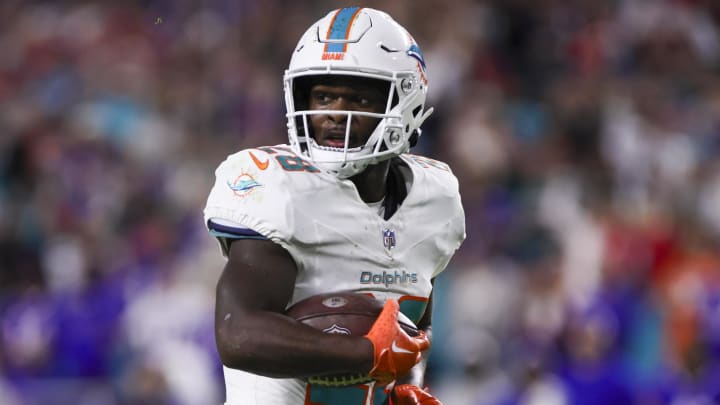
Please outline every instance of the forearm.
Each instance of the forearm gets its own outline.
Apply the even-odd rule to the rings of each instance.
[[[216,341],[221,359],[224,365],[262,375],[280,378],[309,376],[342,373],[367,373],[373,366],[373,353],[372,344],[366,338],[329,334],[325,334],[283,315],[267,311],[255,311],[241,314],[227,313],[217,320],[216,331]]]
[[[283,314],[293,292],[297,270],[294,260],[284,248],[270,241],[238,240],[232,243],[225,268],[219,279],[216,291],[215,328],[216,345],[223,364],[229,367],[271,377],[300,377],[341,373],[366,373],[372,369],[374,357],[372,343],[365,338],[325,334],[308,326],[302,324]]]

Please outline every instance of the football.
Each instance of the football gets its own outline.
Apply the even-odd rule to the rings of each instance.
[[[358,336],[363,336],[368,333],[383,307],[383,302],[367,294],[344,291],[339,292],[319,294],[299,301],[286,310],[286,314],[302,323],[327,333],[331,333]],[[342,386],[353,385],[373,381],[368,375],[333,375],[308,378],[308,382],[319,385],[332,386]],[[418,329],[412,321],[400,312],[398,317],[398,321],[402,329],[411,336],[418,336]]]

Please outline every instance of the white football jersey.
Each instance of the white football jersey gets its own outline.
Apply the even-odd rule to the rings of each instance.
[[[443,270],[465,237],[464,214],[459,195],[457,180],[445,163],[410,154],[401,155],[408,189],[407,197],[390,219],[384,220],[376,210],[361,200],[353,183],[323,172],[291,151],[287,144],[244,150],[230,156],[216,169],[216,182],[210,193],[204,213],[206,224],[221,224],[220,230],[212,226],[211,232],[220,239],[257,234],[283,246],[293,257],[298,271],[293,296],[289,305],[313,295],[335,291],[350,290],[372,294],[379,299],[395,298],[399,301],[402,312],[416,323],[422,316],[432,288],[431,280]],[[298,405],[308,403],[328,405],[343,404],[381,404],[387,399],[381,388],[376,388],[371,384],[348,388],[328,388],[308,385],[301,379],[272,379],[225,367],[227,404],[277,404]]]

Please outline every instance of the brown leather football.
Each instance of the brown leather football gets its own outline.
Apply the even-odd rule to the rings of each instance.
[[[309,326],[327,333],[332,333],[357,336],[363,336],[368,333],[383,307],[383,302],[367,294],[345,291],[330,293],[325,293],[309,297],[296,303],[286,310],[286,314],[291,317]],[[332,376],[310,377],[307,382],[320,385],[333,386],[342,386],[353,385],[373,381],[368,375],[334,375]],[[418,329],[410,319],[400,313],[398,321],[405,332],[414,337],[419,334]]]

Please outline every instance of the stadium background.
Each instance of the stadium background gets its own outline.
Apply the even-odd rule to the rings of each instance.
[[[417,152],[450,162],[459,178],[467,217],[468,239],[437,285],[436,338],[428,383],[446,405],[555,404],[720,404],[720,35],[720,2],[709,0],[444,0],[406,0],[362,3],[388,11],[412,32],[425,53],[431,87],[429,103],[435,107]],[[250,146],[285,142],[281,78],[293,46],[307,25],[344,2],[262,0],[170,1],[5,1],[0,4],[0,402],[4,405],[65,404],[219,404],[222,399],[222,381],[212,338],[213,288],[222,265],[216,245],[203,228],[201,211],[216,165],[230,152]]]

